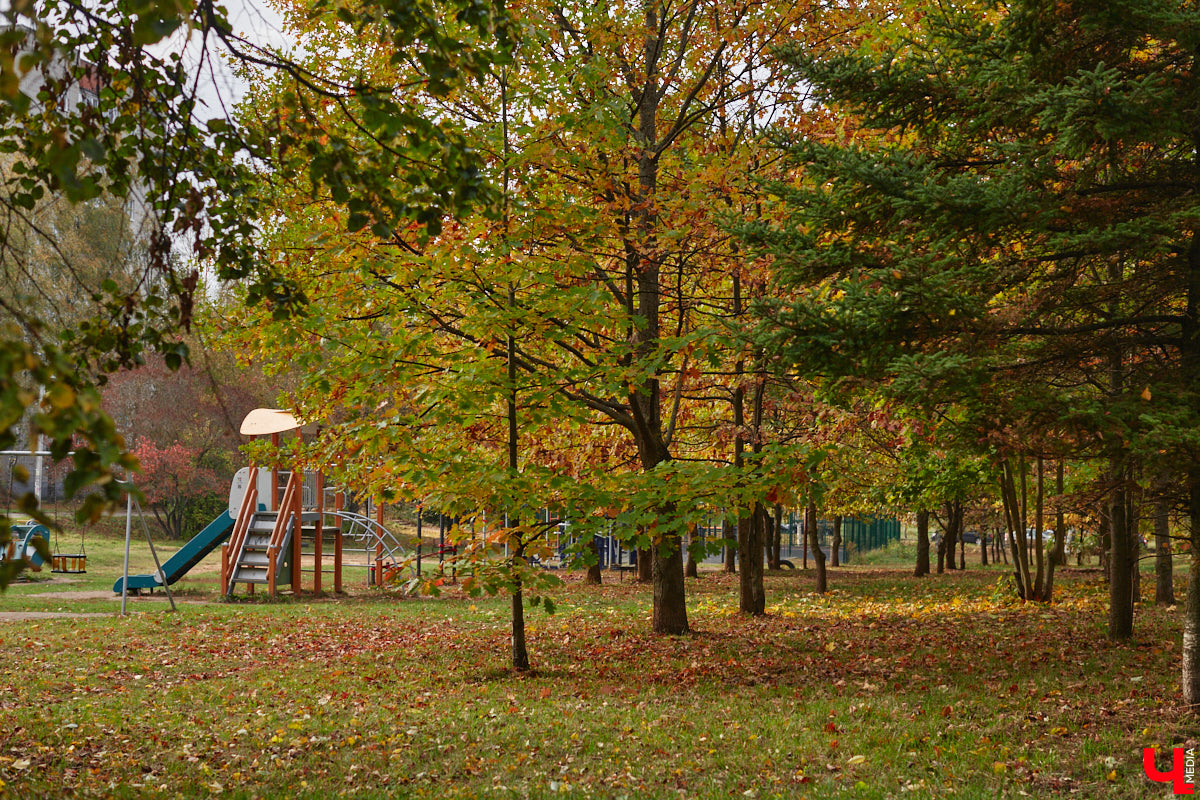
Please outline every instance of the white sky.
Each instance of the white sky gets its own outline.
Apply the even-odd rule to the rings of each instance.
[[[225,0],[225,6],[233,33],[242,36],[254,44],[273,49],[289,49],[295,45],[282,31],[282,19],[277,10],[266,0]],[[228,108],[241,99],[245,90],[244,84],[235,76],[223,54],[214,57],[210,50],[210,57],[200,76],[199,93],[211,112],[208,116],[222,116],[221,101]],[[194,73],[199,66],[201,38],[193,32],[187,39],[184,51],[189,68]],[[178,49],[185,39],[180,35],[171,39],[164,49]]]

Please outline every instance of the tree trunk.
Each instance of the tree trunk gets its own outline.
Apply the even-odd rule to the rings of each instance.
[[[1045,528],[1044,511],[1044,457],[1039,453],[1036,462],[1035,526],[1034,539],[1036,570],[1034,581],[1035,590],[1031,599],[1040,600],[1046,600],[1043,593],[1045,573],[1043,532]]]
[[[693,527],[689,534],[688,548],[684,568],[685,577],[698,578],[698,565],[693,552],[694,539],[695,535],[695,527]]]
[[[1108,628],[1109,639],[1113,641],[1126,641],[1133,636],[1133,590],[1132,573],[1133,545],[1130,534],[1128,512],[1127,468],[1118,460],[1114,458],[1110,475],[1115,486],[1110,507],[1110,535],[1111,541],[1110,564],[1110,602]]]
[[[634,236],[626,260],[626,281],[636,298],[627,293],[628,335],[634,358],[645,364],[654,358],[661,344],[662,265],[657,232],[659,213],[656,204],[658,169],[657,111],[665,95],[658,69],[663,43],[660,37],[659,6],[652,3],[644,5],[644,29],[642,51],[646,72],[634,92],[637,126],[633,136],[638,170],[636,203],[630,211]],[[678,533],[664,533],[655,537],[646,563],[653,586],[653,632],[660,634],[684,634],[688,628],[684,589],[682,539]],[[656,368],[636,385],[631,385],[628,398],[630,422],[642,468],[648,472],[672,459],[664,432],[661,396],[660,368]],[[659,519],[673,521],[677,510],[672,503],[667,503],[655,510]],[[643,575],[643,554],[639,555],[639,580]]]
[[[1129,499],[1130,466],[1122,444],[1117,444],[1109,455],[1110,477],[1112,489],[1110,508],[1110,536],[1111,540],[1109,574],[1110,600],[1108,634],[1110,641],[1122,641],[1130,639],[1133,634],[1133,594],[1132,575],[1133,545],[1130,528]],[[1110,338],[1108,357],[1110,402],[1117,402],[1125,390],[1124,355],[1121,337]],[[1120,286],[1124,278],[1124,266],[1120,259],[1113,257],[1108,262],[1108,282],[1113,286]],[[1121,316],[1120,295],[1113,293],[1108,310],[1110,318],[1116,319]]]
[[[1098,524],[1098,532],[1101,568],[1106,582],[1110,580],[1110,566],[1111,544],[1112,540],[1111,531],[1112,526],[1109,502],[1105,501],[1101,503]]]
[[[602,567],[599,556],[599,548],[596,541],[596,537],[592,536],[587,546],[594,560],[589,566],[584,581],[586,585],[602,585]]]
[[[689,629],[686,607],[685,587],[683,573],[683,557],[678,535],[673,543],[669,540],[652,548],[653,582],[653,629],[654,633],[675,635],[688,633]],[[675,510],[672,506],[669,510],[673,514]]]
[[[1131,486],[1127,498],[1127,524],[1129,531],[1130,552],[1131,586],[1132,603],[1137,606],[1141,601],[1141,580],[1140,561],[1143,548],[1140,529],[1141,488],[1134,477],[1134,482]]]
[[[738,559],[741,565],[739,573],[739,610],[743,613],[757,616],[765,613],[765,593],[763,585],[763,549],[761,537],[762,526],[761,519],[763,513],[761,507],[756,504],[748,515],[738,520]]]
[[[736,556],[737,552],[736,537],[736,529],[726,514],[722,519],[722,537],[727,542],[724,548],[724,555],[723,572],[732,574],[736,572]]]
[[[636,581],[639,583],[651,583],[653,580],[653,567],[652,548],[641,549],[640,547],[637,551],[637,558]]]
[[[1033,583],[1033,576],[1030,566],[1030,549],[1028,515],[1028,491],[1027,468],[1024,456],[1021,456],[1018,463],[1020,493],[1019,497],[1014,494],[1012,507],[1017,511],[1015,534],[1016,545],[1014,555],[1018,568],[1020,585],[1023,599],[1028,600],[1036,599],[1037,586]]]
[[[823,595],[828,591],[827,584],[826,557],[820,546],[817,522],[817,509],[815,503],[810,501],[806,510],[806,529],[810,531],[809,536],[809,543],[812,549],[816,576],[816,592]]]
[[[1183,626],[1182,671],[1183,702],[1188,705],[1193,717],[1200,716],[1200,463],[1193,457],[1187,476],[1190,549],[1188,559],[1186,602]],[[1200,232],[1193,232],[1187,256],[1187,301],[1182,328],[1183,374],[1189,377],[1193,397],[1199,396],[1196,391],[1200,376]],[[1200,167],[1200,135],[1193,135],[1194,164]]]
[[[523,594],[519,577],[511,598],[512,618],[512,668],[517,671],[528,671],[530,667],[525,635],[525,626],[523,608]]]
[[[762,546],[757,533],[758,528],[753,519],[758,510],[756,505],[743,513],[737,520],[737,560],[740,564],[739,577],[739,609],[743,614],[760,615],[765,612],[765,594],[762,583]],[[742,382],[744,377],[744,363],[740,358],[735,365],[735,385],[732,396],[732,405],[734,432],[734,469],[740,471],[746,468],[744,457],[745,437],[745,389]],[[732,280],[733,299],[733,313],[735,318],[741,317],[742,307],[740,272],[735,269]]]
[[[1176,603],[1173,588],[1173,567],[1169,526],[1169,502],[1167,498],[1160,496],[1155,503],[1155,559],[1156,587],[1155,600],[1156,604],[1170,606]],[[1161,490],[1167,490],[1165,484]]]
[[[1023,455],[1019,460],[1020,473],[1020,495],[1019,499],[1020,519],[1020,525],[1018,536],[1021,545],[1024,581],[1027,591],[1027,599],[1032,600],[1036,599],[1037,592],[1040,588],[1034,580],[1034,574],[1031,566],[1032,556],[1032,541],[1030,537],[1030,532],[1028,486],[1028,468],[1026,460]]]
[[[1200,466],[1190,468],[1188,476],[1189,490],[1190,550],[1188,561],[1187,593],[1183,629],[1182,668],[1183,701],[1190,709],[1193,716],[1200,715]],[[1196,282],[1200,284],[1200,266],[1197,266]],[[1200,246],[1194,245],[1192,250],[1200,250]],[[1195,302],[1200,307],[1200,299]],[[1196,260],[1200,260],[1199,252]]]
[[[1135,606],[1141,602],[1141,577],[1140,564],[1142,552],[1142,544],[1137,525],[1131,525],[1131,557],[1130,561],[1131,575],[1131,601]]]
[[[952,503],[947,503],[942,511],[945,515],[942,527],[942,540],[944,544],[945,560],[945,568],[952,571],[956,569],[957,541]]]
[[[510,475],[515,477],[519,472],[519,443],[516,345],[516,332],[510,327],[506,337],[506,371],[508,390],[506,399],[507,445],[507,465]],[[514,574],[514,587],[511,599],[511,663],[514,671],[523,672],[530,670],[530,662],[527,648],[521,575]],[[508,102],[506,72],[501,80],[501,93],[503,136],[506,153],[503,179],[504,201],[503,215],[505,228],[509,225],[508,195],[510,175],[507,155],[508,139]],[[523,562],[525,540],[520,537],[518,520],[518,541],[510,568]],[[516,309],[516,286],[510,282],[506,291],[509,309]],[[298,574],[300,566],[298,557],[294,569]]]
[[[1021,559],[1025,551],[1020,506],[1016,491],[1015,480],[1011,463],[1005,459],[1001,466],[1001,484],[1006,531],[1006,539],[1011,554],[1018,595],[1023,600],[1028,598],[1030,591],[1028,568],[1028,562]]]
[[[1043,595],[1045,602],[1053,602],[1053,596],[1056,566],[1065,565],[1065,516],[1063,506],[1064,480],[1063,461],[1059,459],[1056,472],[1056,512],[1054,545],[1047,568],[1046,579]]]
[[[836,567],[840,566],[840,553],[842,546],[842,526],[843,518],[840,514],[833,517],[833,527],[831,543],[831,566]],[[926,535],[926,574],[928,571],[928,539]]]
[[[929,551],[930,547],[929,536],[929,510],[919,510],[917,514],[917,549],[916,564],[914,573],[915,577],[922,577],[928,575],[930,571],[930,564]]]
[[[937,574],[942,574],[945,572],[946,556],[946,537],[944,531],[942,536],[938,542],[937,549],[937,565],[936,570]]]
[[[1062,567],[1066,565],[1065,556],[1065,534],[1064,493],[1064,466],[1063,459],[1059,458],[1056,465],[1055,533],[1054,546],[1050,555],[1050,563],[1057,567]]]

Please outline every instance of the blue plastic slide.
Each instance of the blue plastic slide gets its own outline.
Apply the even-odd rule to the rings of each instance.
[[[235,524],[235,520],[226,510],[202,530],[161,565],[166,584],[174,584],[205,557],[229,537]],[[148,589],[161,588],[164,583],[155,575],[130,575],[128,587],[131,591]],[[114,584],[113,591],[119,594],[122,590],[122,578],[118,578]]]

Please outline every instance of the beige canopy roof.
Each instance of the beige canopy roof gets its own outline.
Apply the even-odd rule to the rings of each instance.
[[[291,413],[280,409],[257,408],[249,412],[243,420],[240,427],[240,433],[244,435],[263,435],[286,432],[301,427],[303,423],[299,422]]]

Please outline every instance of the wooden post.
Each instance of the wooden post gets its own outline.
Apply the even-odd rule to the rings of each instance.
[[[293,564],[292,585],[293,593],[298,596],[302,590],[302,572],[301,568],[302,552],[303,477],[303,471],[294,469],[292,476],[296,482],[292,504],[293,522],[292,557]]]
[[[316,478],[316,512],[314,548],[314,593],[319,594],[322,590],[322,563],[323,531],[323,517],[324,509],[323,500],[324,494],[323,473],[318,472]]]
[[[280,512],[279,505],[279,481],[278,458],[277,453],[273,459],[271,493],[271,511]],[[273,446],[277,449],[280,441],[278,433],[272,433],[271,438]]]
[[[343,546],[342,523],[339,517],[334,540],[334,589],[335,593],[340,593],[343,591],[342,584],[342,554]],[[335,511],[341,511],[344,504],[344,492],[338,492],[335,497]]]
[[[229,564],[229,544],[221,544],[221,555],[220,592],[223,598],[228,592]]]

